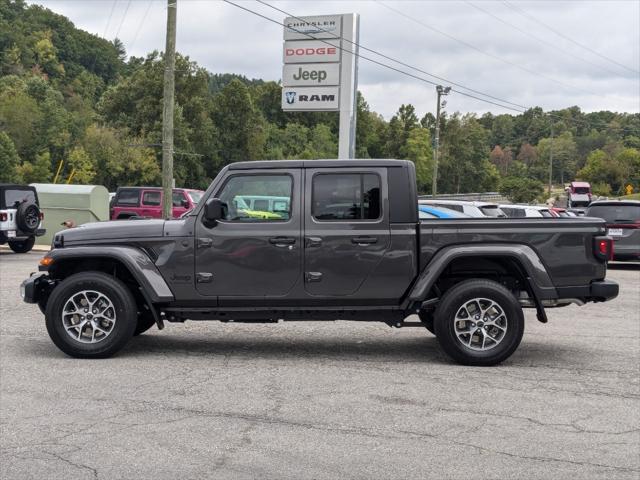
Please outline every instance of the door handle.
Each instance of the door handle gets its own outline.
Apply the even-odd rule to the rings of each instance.
[[[293,237],[271,237],[273,238],[269,238],[269,243],[279,247],[283,247],[288,245],[292,245],[296,243],[296,239]]]
[[[213,239],[204,237],[205,238],[198,238],[197,241],[197,248],[207,248],[212,246],[213,244]]]
[[[362,236],[364,237],[355,237],[350,240],[354,244],[361,245],[361,246],[378,243],[377,242],[377,238],[375,237],[366,237]]]
[[[320,237],[306,237],[306,247],[317,247],[321,245],[322,243],[322,238]]]

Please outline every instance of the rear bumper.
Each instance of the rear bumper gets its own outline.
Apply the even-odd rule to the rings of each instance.
[[[15,232],[15,237],[9,237],[7,231],[0,231],[0,243],[5,243],[9,241],[20,241],[25,240],[33,236],[42,236],[46,233],[46,229],[37,229],[35,233],[26,233],[19,230]]]
[[[609,280],[601,280],[597,281],[593,281],[591,284],[583,286],[557,287],[557,291],[559,299],[579,299],[585,302],[602,302],[614,299],[618,296],[619,290],[619,286],[616,282]]]

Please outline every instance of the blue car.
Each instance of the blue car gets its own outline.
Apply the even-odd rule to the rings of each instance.
[[[419,219],[431,219],[435,218],[439,219],[456,218],[469,218],[470,216],[460,212],[446,208],[438,207],[437,208],[430,205],[423,204],[419,204],[418,207]]]

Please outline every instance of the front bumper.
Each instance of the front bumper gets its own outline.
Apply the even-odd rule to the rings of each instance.
[[[22,282],[20,286],[20,293],[23,300],[26,303],[34,304],[43,301],[47,299],[56,282],[49,277],[46,273],[32,273],[30,277]]]

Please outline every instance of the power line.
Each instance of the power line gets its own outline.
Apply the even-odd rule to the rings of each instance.
[[[406,63],[364,46],[356,42],[342,38],[342,39],[363,50],[367,51],[398,64],[431,77],[488,98],[526,110],[526,106],[508,101],[465,86]],[[371,62],[434,85],[438,84],[428,80],[411,74],[347,49],[340,47],[339,48]],[[226,2],[284,27],[284,24],[259,13],[226,0],[222,0]],[[521,111],[484,99],[478,97],[459,90],[452,90],[462,95],[516,111]],[[262,0],[255,0],[258,2],[290,17],[303,21],[302,19],[292,14],[270,4]],[[314,39],[335,47],[335,45],[323,40],[317,39],[312,35],[298,30],[292,27],[286,27]],[[326,31],[319,26],[320,30]]]
[[[556,45],[525,30],[507,21],[477,5],[467,0],[465,0],[465,3],[493,18],[501,23],[506,25],[535,40],[545,45],[566,55],[608,72],[619,77],[619,73],[616,72],[598,64],[560,48]]]
[[[126,18],[127,13],[132,2],[132,0],[129,0],[127,4],[120,23],[116,32],[115,38],[118,38],[118,36],[125,20]]]
[[[103,34],[103,38],[106,38],[106,36],[115,8],[117,1],[118,0],[114,0],[111,9],[110,14],[109,14],[107,23]]]
[[[380,66],[431,85],[437,85],[435,82],[363,55],[325,40],[319,39],[310,34],[285,25],[284,23],[248,8],[235,3],[229,0],[221,0],[224,2],[237,8],[264,19],[270,22],[289,29],[313,39],[352,54],[358,57]],[[521,114],[528,110],[532,110],[532,107],[523,106],[501,99],[497,99],[502,102],[520,106],[523,110],[515,108],[464,92],[452,89],[455,93],[509,110],[515,111]],[[559,119],[568,122],[579,123],[594,127],[593,123],[572,118],[567,119],[560,115],[549,112],[542,114],[546,117]],[[390,60],[406,66],[411,69],[424,73],[424,71],[420,69],[367,48],[355,42],[349,42],[361,48],[365,49]],[[256,0],[257,2],[270,7],[288,16],[302,21],[303,19],[278,8],[270,5],[262,0]],[[627,129],[630,127],[618,127],[611,130],[622,130]],[[480,92],[480,94],[493,98],[497,98],[488,95]],[[449,82],[448,80],[441,77],[435,77],[443,80]],[[609,129],[609,125],[599,124],[605,127]],[[466,87],[461,87],[470,90],[472,90]]]
[[[455,41],[484,55],[524,71],[535,76],[543,78],[570,89],[580,91],[595,96],[599,96],[598,94],[592,91],[583,89],[563,82],[554,78],[523,66],[519,64],[485,51],[469,43],[421,21],[405,13],[378,0],[374,0],[380,5],[413,22],[425,28]]]
[[[519,7],[510,3],[510,2],[503,0],[504,4],[521,15],[540,25],[564,39],[580,47],[601,58],[617,65],[625,69],[634,73],[640,73],[640,71],[623,64],[592,49],[591,48],[576,41],[536,18]]]
[[[132,51],[144,23],[147,17],[153,2],[153,0],[150,0],[145,11],[141,21],[139,24],[134,36],[129,46],[129,50]]]

